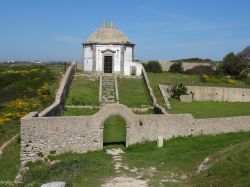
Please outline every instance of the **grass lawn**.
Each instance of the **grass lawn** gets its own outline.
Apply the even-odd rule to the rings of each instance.
[[[250,141],[246,141],[235,145],[225,149],[213,155],[213,157],[217,159],[208,171],[203,172],[202,174],[194,177],[187,183],[191,184],[195,184],[196,186],[200,186],[205,183],[208,186],[250,186]]]
[[[7,141],[15,135],[19,133],[19,127],[20,129],[19,122],[20,121],[10,121],[5,124],[6,125],[1,125],[0,128],[0,146],[5,142]]]
[[[87,109],[71,108],[65,108],[62,114],[62,116],[77,116],[92,115],[98,112],[100,110],[98,109]]]
[[[104,130],[103,135],[104,133],[103,141],[105,145],[105,143],[109,143],[120,142],[118,143],[126,142],[126,122],[122,117],[118,116],[115,115],[108,118],[104,123]]]
[[[195,75],[189,75],[177,73],[164,72],[162,73],[147,73],[152,88],[159,104],[164,105],[164,101],[161,95],[160,91],[158,87],[159,84],[168,85],[173,85],[179,83],[184,83],[185,85],[194,86],[209,86],[228,87],[235,87],[250,88],[250,84],[246,84],[245,82],[236,80],[236,83],[232,85],[233,84],[229,84],[225,81],[228,80],[225,78],[217,79],[212,82],[205,83],[200,81],[200,80],[199,76]]]
[[[65,181],[67,186],[81,187],[83,186],[94,187],[99,186],[107,180],[109,176],[114,176],[115,172],[113,168],[111,156],[107,154],[103,151],[97,151],[91,152],[85,154],[69,153],[64,154],[56,156],[49,156],[50,161],[56,160],[60,161],[54,164],[50,164],[47,162],[38,161],[34,163],[29,163],[28,165],[30,169],[25,173],[23,180],[23,186],[41,186],[41,184],[54,181]]]
[[[249,145],[250,137],[250,132],[245,133],[224,134],[213,136],[184,137],[180,137],[164,142],[164,148],[157,148],[155,142],[148,142],[131,146],[126,150],[126,154],[123,155],[125,162],[131,167],[143,168],[145,170],[151,167],[155,167],[157,171],[150,179],[151,186],[157,186],[162,183],[166,186],[198,186],[218,186],[249,186],[250,176],[250,143]],[[199,175],[195,175],[196,170],[205,158],[218,152],[222,152],[218,162],[215,163],[205,174]],[[229,146],[239,144],[239,147],[236,147],[229,152],[226,152]],[[180,179],[185,174],[188,179]],[[171,182],[170,179],[181,181],[179,182]]]
[[[129,107],[141,107],[141,105],[152,105],[152,101],[149,95],[148,90],[143,79],[131,78],[133,79],[125,78],[118,78],[118,83],[119,97],[119,101],[120,103],[128,106]]]
[[[72,82],[69,92],[68,97],[66,101],[66,105],[90,105],[95,106],[99,105],[99,80],[93,79],[89,77],[85,76],[75,76]]]
[[[175,114],[180,113],[190,113],[196,118],[209,118],[224,117],[239,116],[243,116],[250,115],[250,103],[234,102],[223,102],[203,101],[194,101],[190,103],[183,103],[176,99],[171,98],[169,100],[172,108],[169,111],[167,108],[167,112]]]
[[[20,138],[18,137],[4,149],[2,156],[0,158],[0,181],[13,181],[18,173],[20,164],[20,156],[19,152],[20,148]]]

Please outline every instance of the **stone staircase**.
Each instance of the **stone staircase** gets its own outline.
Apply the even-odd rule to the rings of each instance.
[[[101,85],[102,83],[101,91],[102,89],[101,96],[101,102],[104,104],[114,103],[118,100],[116,92],[116,79],[115,75],[111,74],[104,74],[106,75],[102,75]]]

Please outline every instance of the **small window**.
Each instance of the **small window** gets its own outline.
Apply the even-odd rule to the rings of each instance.
[[[131,66],[130,69],[130,74],[132,75],[136,75],[136,66]]]

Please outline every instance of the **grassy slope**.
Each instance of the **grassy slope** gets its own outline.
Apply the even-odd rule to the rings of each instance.
[[[237,116],[246,115],[250,115],[250,103],[242,103],[236,102],[232,103],[224,102],[214,102],[210,101],[200,102],[196,101],[191,103],[182,103],[174,99],[170,99],[170,103],[172,108],[171,110],[166,109],[168,113],[189,113],[193,114],[195,118],[199,118],[222,117]],[[205,83],[201,82],[198,76],[194,75],[188,75],[173,73],[164,72],[160,74],[148,73],[148,76],[155,95],[159,104],[165,107],[163,98],[158,87],[159,84],[172,85],[178,83],[183,83],[187,85],[215,86],[238,87],[250,87],[243,82],[239,81],[236,82],[236,85],[232,85],[228,84],[224,81],[216,83]]]
[[[2,116],[6,113],[11,113],[16,112],[17,109],[14,107],[11,108],[7,107],[8,102],[12,101],[16,99],[34,99],[39,101],[40,105],[36,108],[28,108],[26,112],[33,110],[40,110],[48,105],[52,102],[60,80],[63,70],[62,66],[56,65],[39,66],[37,65],[29,65],[27,66],[16,66],[12,67],[8,66],[0,66],[0,116]],[[19,118],[8,121],[5,125],[0,125],[0,146],[6,141],[19,132]],[[42,101],[40,97],[36,92],[46,81],[49,85],[48,90],[44,93],[47,94],[50,99],[46,100],[47,101]],[[32,88],[34,90],[31,92],[27,92],[28,88]],[[25,110],[20,108],[19,111]],[[35,69],[37,71],[31,71]]]
[[[214,155],[215,159],[207,171],[203,171],[202,174],[192,177],[188,183],[192,185],[201,186],[202,184],[206,184],[208,186],[250,186],[250,141],[246,141],[235,145],[225,149]]]
[[[10,121],[8,122],[7,123],[7,124],[0,126],[0,146],[5,142],[9,140],[10,138],[19,133],[19,122],[17,121]]]
[[[159,84],[168,85],[173,85],[179,83],[183,83],[186,85],[206,86],[216,86],[221,87],[219,86],[226,87],[237,87],[250,88],[250,85],[243,83],[245,82],[240,81],[236,81],[236,84],[234,85],[229,84],[223,79],[220,81],[212,83],[204,83],[200,81],[199,76],[195,75],[188,75],[176,73],[164,72],[162,73],[147,73],[150,81],[150,83],[154,91],[155,96],[157,97],[157,101],[161,104],[163,105],[164,103],[164,101],[159,90],[158,86]]]
[[[98,112],[100,110],[98,109],[86,109],[70,108],[65,108],[62,114],[64,116],[77,116],[88,115],[92,115]]]
[[[148,171],[149,167],[156,167],[157,172],[151,177],[146,178],[151,186],[159,186],[161,182],[165,186],[210,186],[210,184],[213,186],[249,186],[249,170],[250,148],[249,144],[250,138],[250,132],[243,133],[225,134],[213,136],[185,137],[179,137],[165,142],[163,148],[157,148],[155,142],[148,142],[131,146],[127,149],[123,155],[124,162],[132,168],[135,167],[140,168],[144,171]],[[24,176],[24,187],[32,183],[32,186],[38,186],[44,183],[52,181],[66,181],[68,186],[99,186],[111,177],[116,175],[113,168],[111,157],[103,151],[96,151],[83,154],[66,153],[66,154],[55,156],[49,156],[49,160],[59,160],[61,161],[52,165],[45,162],[38,162],[28,164],[30,168]],[[211,167],[208,171],[199,175],[195,175],[197,169],[206,157],[213,155],[218,152],[222,152],[218,160]],[[188,179],[181,179],[181,174],[186,174]],[[166,181],[168,179],[181,181],[177,183]]]
[[[0,159],[0,166],[1,170],[0,175],[0,181],[5,181],[10,180],[8,181],[13,181],[19,170],[20,162],[20,157],[19,153],[20,145],[20,138],[18,137],[4,149],[3,153]]]
[[[104,123],[104,133],[103,137],[104,139],[104,143],[117,142],[125,142],[126,140],[126,123],[124,119],[122,117],[118,116],[110,116]]]
[[[171,110],[167,110],[168,113],[190,113],[196,118],[209,118],[224,117],[239,116],[243,116],[250,115],[250,103],[246,103],[234,102],[233,103],[227,102],[219,102],[205,101],[197,102],[199,101],[194,101],[190,103],[183,103],[176,99],[171,99],[169,100],[172,108]]]
[[[159,184],[162,179],[171,179],[171,172],[177,174],[172,179],[181,180],[180,177],[183,174],[187,174],[187,176],[194,175],[198,167],[203,161],[207,157],[212,154],[231,145],[247,141],[249,144],[250,136],[250,132],[246,133],[225,134],[213,136],[186,137],[182,137],[173,139],[165,142],[164,147],[159,149],[154,142],[148,142],[143,144],[139,144],[129,147],[124,155],[124,159],[130,166],[134,166],[138,168],[144,168],[155,167],[158,171],[151,179],[150,183],[154,186]],[[244,156],[244,154],[249,154],[250,152],[243,151],[241,156],[237,158],[234,162],[230,162],[226,163],[224,167],[230,168],[231,166],[227,164],[236,164],[241,161],[241,167],[249,168],[249,162],[244,162],[239,159],[249,156]],[[225,176],[228,177],[235,174],[232,174],[232,172],[241,172],[240,170],[233,171],[229,170],[224,172]],[[216,179],[216,173],[214,170],[214,177],[208,178],[205,180],[212,182],[215,177]],[[201,183],[206,186],[206,182],[202,182],[202,179],[197,181]],[[173,185],[177,183],[170,183],[166,182],[165,186],[166,185]],[[182,181],[181,186],[185,186],[186,181]],[[234,169],[239,169],[239,167],[232,166]],[[238,174],[244,178],[245,175]],[[219,177],[219,173],[217,177]],[[192,184],[192,180],[190,183]]]
[[[77,76],[79,77],[75,77],[70,88],[68,97],[66,101],[66,105],[90,105],[95,106],[99,105],[99,80],[91,80],[87,77],[83,76]]]
[[[152,102],[150,97],[146,86],[143,80],[144,79],[134,79],[122,78],[118,78],[118,82],[119,98],[119,102],[130,107],[141,107],[141,105],[152,105]]]
[[[162,84],[171,85],[179,83],[184,83],[185,85],[208,86],[227,87],[231,87],[250,88],[250,85],[249,85],[244,82],[238,80],[237,79],[235,84],[229,84],[225,81],[228,79],[224,78],[217,79],[213,82],[209,82],[207,83],[201,82],[199,76],[195,75],[191,75],[176,73],[165,72],[161,73],[147,73],[149,78],[153,85],[154,84]]]
[[[12,112],[12,109],[6,108],[6,103],[14,100],[18,98],[23,99],[29,99],[33,98],[40,101],[42,104],[38,109],[39,110],[49,105],[53,100],[56,91],[58,87],[63,70],[62,66],[56,65],[36,66],[38,65],[30,65],[26,66],[19,66],[15,67],[5,66],[0,66],[0,78],[1,82],[0,95],[0,116],[6,112]],[[14,180],[15,176],[16,176],[19,169],[19,159],[20,141],[15,141],[8,145],[4,150],[4,152],[0,160],[0,181],[5,180]],[[8,121],[5,125],[0,125],[0,146],[5,142],[18,133],[19,133],[19,119],[17,119]],[[45,81],[49,86],[46,92],[50,98],[44,102],[40,100],[40,97],[36,94],[37,89],[41,87]],[[35,92],[27,92],[27,88],[32,88]],[[35,68],[39,71],[32,72]],[[14,75],[12,71],[17,71]],[[7,84],[6,80],[11,82]],[[13,107],[13,112],[15,109]]]
[[[52,165],[37,161],[37,162],[29,164],[30,170],[28,170],[24,177],[24,182],[23,186],[28,186],[29,184],[33,184],[29,186],[40,186],[41,184],[53,181],[65,181],[68,186],[80,187],[84,186],[93,187],[100,186],[106,180],[111,176],[115,175],[115,173],[112,164],[112,158],[103,151],[94,151],[96,152],[91,152],[84,154],[68,153],[57,156],[50,156],[50,160],[60,160],[60,162]]]

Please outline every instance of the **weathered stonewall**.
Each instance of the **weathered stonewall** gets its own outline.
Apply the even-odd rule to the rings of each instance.
[[[180,101],[183,102],[192,102],[192,95],[181,95],[180,97]]]
[[[65,187],[65,182],[50,182],[52,183],[47,183],[40,186],[42,187]]]

